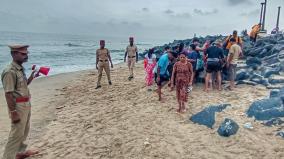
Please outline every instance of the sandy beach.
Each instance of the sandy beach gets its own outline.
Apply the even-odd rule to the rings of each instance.
[[[168,88],[164,88],[163,92],[166,99],[165,103],[158,102],[156,93],[147,91],[144,82],[144,75],[143,66],[140,62],[136,67],[134,80],[128,81],[128,70],[125,64],[116,66],[111,72],[113,85],[108,86],[105,74],[103,74],[102,89],[96,90],[97,71],[93,70],[59,75],[36,80],[30,87],[32,95],[32,128],[28,142],[30,147],[40,150],[40,155],[32,158],[53,159],[57,158],[76,159],[111,158],[118,159],[127,158],[148,159],[152,158],[211,159],[259,159],[284,158],[284,140],[274,135],[282,127],[265,127],[260,122],[246,116],[245,113],[251,103],[257,99],[261,99],[269,95],[269,90],[261,86],[255,86],[239,85],[235,91],[212,91],[208,93],[203,92],[203,84],[195,85],[193,91],[190,95],[187,106],[188,110],[185,114],[175,114],[177,104],[174,91],[170,92]],[[216,114],[216,123],[212,129],[193,123],[188,120],[191,115],[200,111],[210,104],[220,104],[229,102],[232,106]],[[6,105],[2,90],[0,97],[1,106],[0,117],[0,136],[1,156],[9,131],[9,121],[7,115]],[[217,132],[218,126],[227,116],[239,124],[240,128],[237,134],[228,138],[220,137]],[[250,130],[243,128],[243,124],[251,122],[254,128]]]
[[[55,112],[56,108],[61,105],[64,100],[61,90],[65,85],[71,84],[72,81],[78,79],[79,76],[84,75],[87,71],[82,71],[80,72],[68,73],[35,79],[30,86],[30,91],[32,95],[32,108],[31,127],[31,131],[27,142],[30,143],[31,139],[39,138],[45,127],[51,121],[56,118]],[[5,98],[3,89],[1,87],[0,92],[0,123],[1,127],[0,132],[0,155],[2,158],[4,147],[7,141],[8,136],[10,129],[10,120],[8,116],[7,110],[7,106]]]

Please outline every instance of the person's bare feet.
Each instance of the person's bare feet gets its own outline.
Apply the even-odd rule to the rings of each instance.
[[[39,151],[35,150],[27,150],[27,151],[19,153],[16,155],[16,159],[24,159],[30,157],[39,153]]]
[[[180,109],[176,109],[176,113],[179,113],[177,114],[181,113],[181,110]]]
[[[159,101],[162,103],[164,103],[166,99],[162,97],[158,99],[160,100]]]

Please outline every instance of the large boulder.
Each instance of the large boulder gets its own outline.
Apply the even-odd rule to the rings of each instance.
[[[276,135],[276,136],[280,136],[280,137],[284,138],[284,131],[279,131]]]
[[[262,63],[260,58],[254,57],[248,57],[246,61],[246,63],[248,66],[252,66],[256,64],[259,65],[263,64]]]
[[[262,75],[265,77],[263,78],[268,78],[272,75],[279,75],[280,73],[281,68],[279,66],[275,68],[265,67],[264,72],[263,70]]]
[[[277,60],[280,61],[280,65],[281,71],[284,71],[284,50],[282,50],[282,52],[281,50],[277,56]]]
[[[245,80],[239,80],[241,81],[237,81],[236,84],[237,85],[244,84],[254,86],[258,84],[256,83],[251,81]]]
[[[258,48],[253,48],[248,52],[248,56],[254,56],[252,57],[257,56],[262,52],[263,48],[264,47],[256,47]]]
[[[275,84],[284,83],[284,77],[280,75],[274,75],[269,78],[269,83],[271,84]]]
[[[263,125],[271,127],[271,126],[282,125],[284,122],[281,118],[274,118],[272,119],[267,121],[261,124],[263,124]]]
[[[195,123],[199,123],[198,124],[207,126],[209,128],[213,128],[213,126],[215,123],[215,112],[221,112],[223,110],[228,106],[230,106],[230,104],[221,104],[219,105],[212,105],[207,107],[200,112],[191,116],[189,120],[190,120]]]
[[[282,117],[284,117],[284,109],[283,102],[281,98],[276,97],[276,98],[263,99],[258,101],[253,102],[247,112],[248,117],[255,117],[256,120],[269,120],[273,118]]]
[[[282,44],[278,44],[274,45],[275,46],[271,49],[272,53],[272,54],[276,54],[283,50],[284,50],[284,45]]]
[[[241,69],[242,70],[238,70],[236,74],[236,79],[235,80],[237,81],[241,80],[245,80],[249,78],[250,76],[247,70]]]
[[[274,89],[270,91],[270,98],[279,97],[280,93],[280,90],[278,89]]]
[[[238,124],[234,121],[231,119],[226,118],[222,123],[218,129],[218,131],[217,131],[220,136],[228,137],[232,135],[236,134],[239,128]]]

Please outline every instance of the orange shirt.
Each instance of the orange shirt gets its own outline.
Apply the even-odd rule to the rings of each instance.
[[[226,50],[227,48],[229,50],[232,45],[231,41],[230,43],[230,38],[235,38],[237,43],[238,44],[242,45],[242,39],[240,37],[231,35],[226,38],[225,43],[227,42]]]

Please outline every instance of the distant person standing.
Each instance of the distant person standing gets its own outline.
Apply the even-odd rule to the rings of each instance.
[[[104,40],[100,40],[100,49],[97,49],[96,54],[96,68],[98,71],[98,76],[97,87],[94,89],[98,89],[101,88],[101,83],[102,73],[103,69],[106,73],[109,85],[113,85],[112,84],[110,76],[110,70],[109,63],[111,64],[111,68],[113,68],[113,66],[109,50],[106,48],[105,47],[105,42]]]
[[[212,80],[212,84],[215,85],[215,79],[212,79],[212,73],[216,73],[217,79],[217,86],[219,91],[221,91],[222,90],[221,85],[221,75],[222,65],[225,61],[224,62],[224,57],[223,50],[220,48],[222,44],[221,44],[222,42],[218,40],[217,40],[213,43],[215,44],[211,46],[207,49],[205,54],[207,63],[205,81],[205,86],[204,91],[208,92],[209,85],[209,81]]]
[[[236,74],[237,60],[238,60],[242,52],[242,50],[240,46],[239,46],[234,38],[231,38],[230,41],[232,43],[232,47],[231,45],[228,56],[226,65],[228,69],[229,73],[230,87],[230,88],[228,89],[233,90],[234,87],[235,89],[235,85],[234,81],[235,83]]]
[[[5,90],[5,97],[7,102],[9,114],[11,121],[11,128],[7,144],[6,144],[3,156],[3,159],[13,159],[26,158],[35,154],[38,153],[37,151],[25,150],[27,146],[23,143],[27,138],[30,128],[31,106],[30,99],[31,97],[28,86],[32,81],[34,79],[34,75],[35,71],[32,72],[29,78],[26,77],[25,70],[22,64],[28,61],[28,45],[14,45],[10,46],[11,51],[11,55],[13,60],[4,70],[1,76],[4,92]]]
[[[256,42],[256,39],[259,32],[261,28],[261,24],[260,23],[253,26],[251,31],[250,34],[250,39],[252,42]]]
[[[130,74],[128,78],[128,80],[130,80],[134,78],[134,74],[133,71],[135,64],[135,62],[138,62],[138,50],[136,45],[134,45],[134,39],[135,38],[131,37],[129,39],[129,43],[131,43],[127,46],[124,58],[124,62],[126,62],[126,57],[128,57],[127,60],[129,70]]]
[[[153,71],[156,65],[156,55],[154,53],[154,49],[150,49],[146,55],[145,54],[145,58],[147,65],[145,67],[146,76],[145,78],[146,86],[148,87],[148,91],[151,91],[152,90],[151,87],[154,81],[154,71]]]
[[[171,88],[173,91],[174,85],[174,83],[176,83],[176,94],[178,102],[178,107],[177,112],[180,113],[186,112],[185,102],[187,102],[188,95],[187,90],[189,85],[192,85],[192,81],[190,76],[191,76],[193,72],[191,63],[187,61],[186,54],[185,52],[181,52],[179,56],[179,60],[181,61],[176,62],[173,68],[173,72],[171,78]]]
[[[231,46],[233,45],[230,40],[230,39],[234,38],[236,42],[241,48],[243,47],[242,44],[243,44],[242,40],[238,35],[238,33],[235,29],[233,32],[233,35],[229,35],[225,40],[223,44],[224,52],[225,57],[227,57]]]
[[[170,61],[171,61],[175,58],[174,55],[173,51],[169,51],[168,53],[164,54],[159,58],[155,71],[155,77],[158,88],[157,91],[159,97],[158,100],[161,101],[162,101],[162,99],[161,94],[162,94],[161,90],[164,85],[170,80],[170,74],[168,70],[168,65],[169,67]]]
[[[197,64],[197,60],[199,59],[201,55],[200,54],[196,49],[196,45],[195,44],[191,44],[190,46],[191,50],[192,51],[187,54],[188,62],[190,62],[192,64],[192,68],[193,72],[191,76],[191,80],[193,84],[195,80],[196,70],[197,72],[196,68]]]

